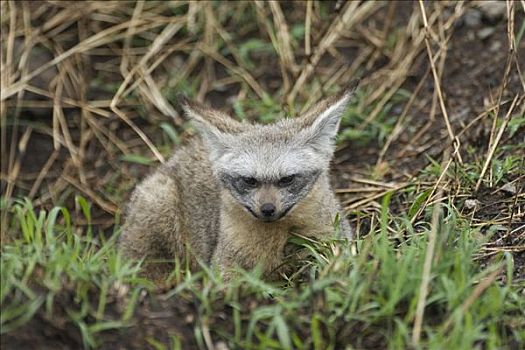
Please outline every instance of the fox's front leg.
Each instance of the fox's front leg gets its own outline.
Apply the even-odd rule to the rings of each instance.
[[[214,255],[212,259],[213,263],[219,270],[222,277],[225,282],[228,282],[238,275],[235,269],[239,267],[247,269],[247,265],[241,255],[239,250],[234,248],[230,245],[224,242],[223,243],[219,237],[219,241]]]
[[[259,239],[249,239],[242,241],[238,239],[234,240],[226,237],[220,237],[216,251],[213,260],[218,267],[225,281],[231,280],[237,274],[235,269],[240,268],[249,271],[257,267],[262,269],[263,276],[267,279],[274,279],[279,276],[278,269],[283,262],[284,250],[284,246],[286,242],[286,238],[274,239],[270,237],[262,237]]]

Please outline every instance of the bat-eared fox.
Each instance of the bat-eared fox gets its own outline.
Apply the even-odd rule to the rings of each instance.
[[[341,118],[357,86],[357,81],[341,93],[323,100],[299,117],[282,119],[274,123],[266,125],[239,122],[226,114],[181,97],[181,105],[199,133],[184,146],[177,149],[172,157],[138,185],[132,194],[119,247],[126,256],[145,260],[145,273],[157,278],[169,272],[167,264],[147,263],[153,260],[171,261],[175,258],[185,260],[193,270],[199,268],[199,262],[217,266],[227,280],[236,266],[248,269],[260,266],[266,278],[272,279],[279,275],[283,260],[285,245],[292,231],[308,237],[326,237],[338,233],[344,237],[352,238],[352,231],[340,208],[329,181],[329,167],[334,151],[336,137]],[[334,226],[335,218],[339,227]]]

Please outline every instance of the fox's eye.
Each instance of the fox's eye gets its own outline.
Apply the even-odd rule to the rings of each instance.
[[[295,175],[291,175],[284,177],[280,179],[279,178],[278,184],[279,186],[283,186],[282,187],[291,185],[295,179],[296,176]]]
[[[241,177],[242,182],[247,185],[253,187],[258,185],[258,182],[255,178],[251,177]]]

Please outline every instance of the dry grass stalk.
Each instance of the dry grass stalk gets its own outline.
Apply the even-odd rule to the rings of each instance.
[[[434,255],[434,251],[438,232],[440,213],[441,215],[441,203],[444,198],[444,192],[443,188],[440,188],[437,193],[432,214],[431,225],[431,229],[428,236],[428,240],[425,255],[422,277],[414,322],[412,334],[412,342],[415,348],[419,345],[423,321],[424,313],[430,280],[430,276]],[[442,173],[435,186],[437,187],[440,181],[445,175],[451,162],[450,153],[446,152],[442,162]],[[421,207],[427,207],[425,205]]]
[[[61,175],[63,179],[68,182],[82,192],[92,201],[109,213],[115,214],[119,210],[118,206],[114,203],[109,202],[103,199],[92,190],[88,187],[84,186],[75,179],[65,173]]]
[[[271,10],[277,31],[277,35],[275,37],[277,44],[278,52],[283,65],[287,70],[293,72],[297,71],[297,67],[296,65],[294,51],[291,45],[291,39],[288,25],[287,25],[285,17],[279,4],[279,2],[273,0],[268,2]]]
[[[485,174],[489,166],[495,151],[500,141],[504,131],[508,124],[510,120],[515,107],[518,101],[519,100],[523,101],[524,97],[519,98],[519,95],[516,95],[508,111],[503,120],[496,136],[488,152],[486,159],[475,188],[476,192],[478,190],[483,180]]]
[[[335,20],[317,46],[314,51],[313,55],[300,74],[287,98],[288,105],[293,106],[296,96],[303,87],[307,80],[313,72],[316,66],[324,54],[342,34],[343,30],[348,30],[354,24],[359,22],[383,5],[382,4],[373,2],[367,2],[359,6],[359,2],[348,2],[342,11],[342,15]]]
[[[394,127],[391,134],[388,137],[386,141],[379,154],[378,158],[376,162],[376,167],[380,165],[383,161],[384,157],[390,146],[399,136],[402,132],[406,128],[407,124],[405,120],[407,119],[409,109],[411,108],[423,86],[430,71],[428,68],[423,77],[418,84],[411,95]]]
[[[434,79],[435,88],[438,94],[439,102],[450,140],[454,142],[457,148],[459,149],[460,145],[459,139],[455,136],[451,126],[449,118],[445,104],[441,87],[439,76],[435,66],[434,59],[435,59],[430,46],[429,37],[431,32],[428,24],[426,12],[425,7],[422,1],[423,0],[419,0],[419,3],[423,20],[425,31],[425,42],[432,72]],[[459,163],[462,164],[463,162],[460,152],[456,152],[456,156]],[[460,2],[456,8],[457,12],[461,12],[462,2]]]
[[[443,169],[438,179],[434,185],[431,192],[423,205],[418,209],[416,213],[411,220],[411,222],[413,225],[419,216],[431,202],[433,199],[434,193],[438,190],[437,194],[438,202],[441,197],[439,194],[442,190],[443,186],[440,186],[442,181],[446,177],[448,169],[452,163],[453,160],[448,156],[448,150],[445,150],[445,157],[443,158],[448,161],[442,163],[441,169]],[[459,150],[457,144],[455,150],[454,148],[453,157]]]
[[[462,304],[460,307],[461,313],[464,313],[474,302],[490,285],[494,282],[501,272],[502,268],[499,268],[492,272],[485,278],[479,283],[469,296]],[[450,328],[454,319],[455,314],[451,314],[448,318],[443,325],[443,330],[446,331]]]
[[[198,86],[194,92],[197,99],[215,102],[214,93],[224,94],[229,108],[232,101],[244,102],[245,98],[275,96],[287,98],[289,103],[301,97],[306,108],[360,72],[372,71],[364,79],[364,86],[369,88],[362,104],[374,107],[361,129],[376,120],[417,65],[427,62],[420,59],[425,48],[425,32],[421,30],[422,15],[417,7],[406,15],[405,35],[393,35],[396,10],[401,4],[391,2],[382,14],[383,3],[363,2],[346,2],[330,25],[321,21],[319,14],[323,4],[312,2],[290,5],[279,3],[190,3],[187,12],[179,11],[184,2],[177,3],[136,1],[134,7],[121,2],[90,2],[87,6],[89,14],[59,2],[49,2],[33,7],[12,2],[2,2],[2,11],[7,10],[5,49],[2,53],[2,136],[6,135],[6,110],[34,108],[53,110],[54,124],[36,126],[27,138],[43,135],[54,141],[54,149],[42,161],[42,166],[27,177],[23,169],[15,170],[15,163],[21,164],[22,155],[16,151],[20,135],[14,132],[12,140],[2,139],[2,147],[12,153],[11,166],[0,175],[11,182],[9,193],[27,189],[36,202],[50,205],[70,183],[57,178],[57,167],[84,189],[96,189],[90,194],[100,197],[94,203],[111,203],[112,197],[105,192],[108,177],[98,175],[100,164],[110,163],[108,173],[115,172],[131,183],[138,175],[128,173],[128,164],[114,162],[124,155],[136,155],[151,151],[157,159],[164,159],[165,149],[158,149],[151,128],[158,123],[160,114],[171,115],[183,139],[187,134],[166,90],[188,83]],[[439,143],[447,137],[448,131],[436,137],[428,137],[436,132],[434,115],[440,110],[439,88],[432,99],[416,94],[428,79],[425,75],[403,109],[379,156],[377,164],[405,161],[441,147]],[[427,5],[428,41],[439,46],[432,52],[437,80],[441,81],[450,37],[461,5]],[[401,189],[413,174],[396,174],[389,188],[380,183],[340,190],[339,193],[356,193],[352,201],[346,201],[347,209],[357,209],[376,215],[377,201],[388,189]],[[270,64],[282,72],[268,82],[265,67],[250,65],[240,48],[256,28],[264,42],[277,50]],[[111,76],[117,84],[111,95],[91,96],[89,84],[93,84],[91,68],[98,74]],[[40,67],[29,69],[26,63],[31,57],[32,50],[40,45],[53,49],[53,56]],[[410,129],[419,111],[423,110],[432,102],[429,120],[423,125],[416,123],[417,133],[405,148],[403,137]],[[50,88],[34,85],[34,80],[48,67],[56,71],[54,86]],[[490,107],[456,131],[457,140],[496,108]],[[304,26],[304,44],[292,34],[299,23]],[[15,58],[15,42],[21,39],[25,46],[19,59]],[[250,14],[256,20],[232,29],[230,22],[239,23]],[[365,21],[371,17],[376,24],[376,12],[381,19],[377,28]],[[248,119],[259,112],[244,106]],[[151,119],[136,110],[142,107],[153,115]],[[457,11],[447,18],[445,12],[455,7]],[[512,102],[505,97],[497,106]],[[436,199],[433,193],[426,206]],[[46,21],[41,21],[47,13],[52,13]],[[387,43],[393,39],[397,40],[393,47]],[[180,33],[183,28],[188,29],[188,35]],[[292,85],[295,73],[300,78]],[[64,168],[65,156],[69,165]],[[348,161],[337,159],[336,164]],[[93,158],[93,151],[101,153]],[[296,62],[302,62],[300,71]]]
[[[311,26],[312,14],[313,2],[312,0],[308,0],[306,5],[305,26],[305,35],[304,39],[305,45],[305,49],[304,47],[306,57],[309,57],[311,53]]]

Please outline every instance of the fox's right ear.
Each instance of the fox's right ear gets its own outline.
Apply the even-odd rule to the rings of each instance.
[[[218,131],[226,133],[233,133],[233,134],[241,132],[246,126],[237,121],[227,114],[206,106],[204,104],[190,100],[182,95],[178,95],[178,101],[183,108],[187,116],[194,121],[206,127],[215,127]]]
[[[247,127],[226,114],[206,106],[198,102],[190,100],[183,96],[178,96],[178,100],[187,115],[192,121],[195,128],[199,131],[214,154],[221,154],[225,152],[234,134],[242,132]]]

